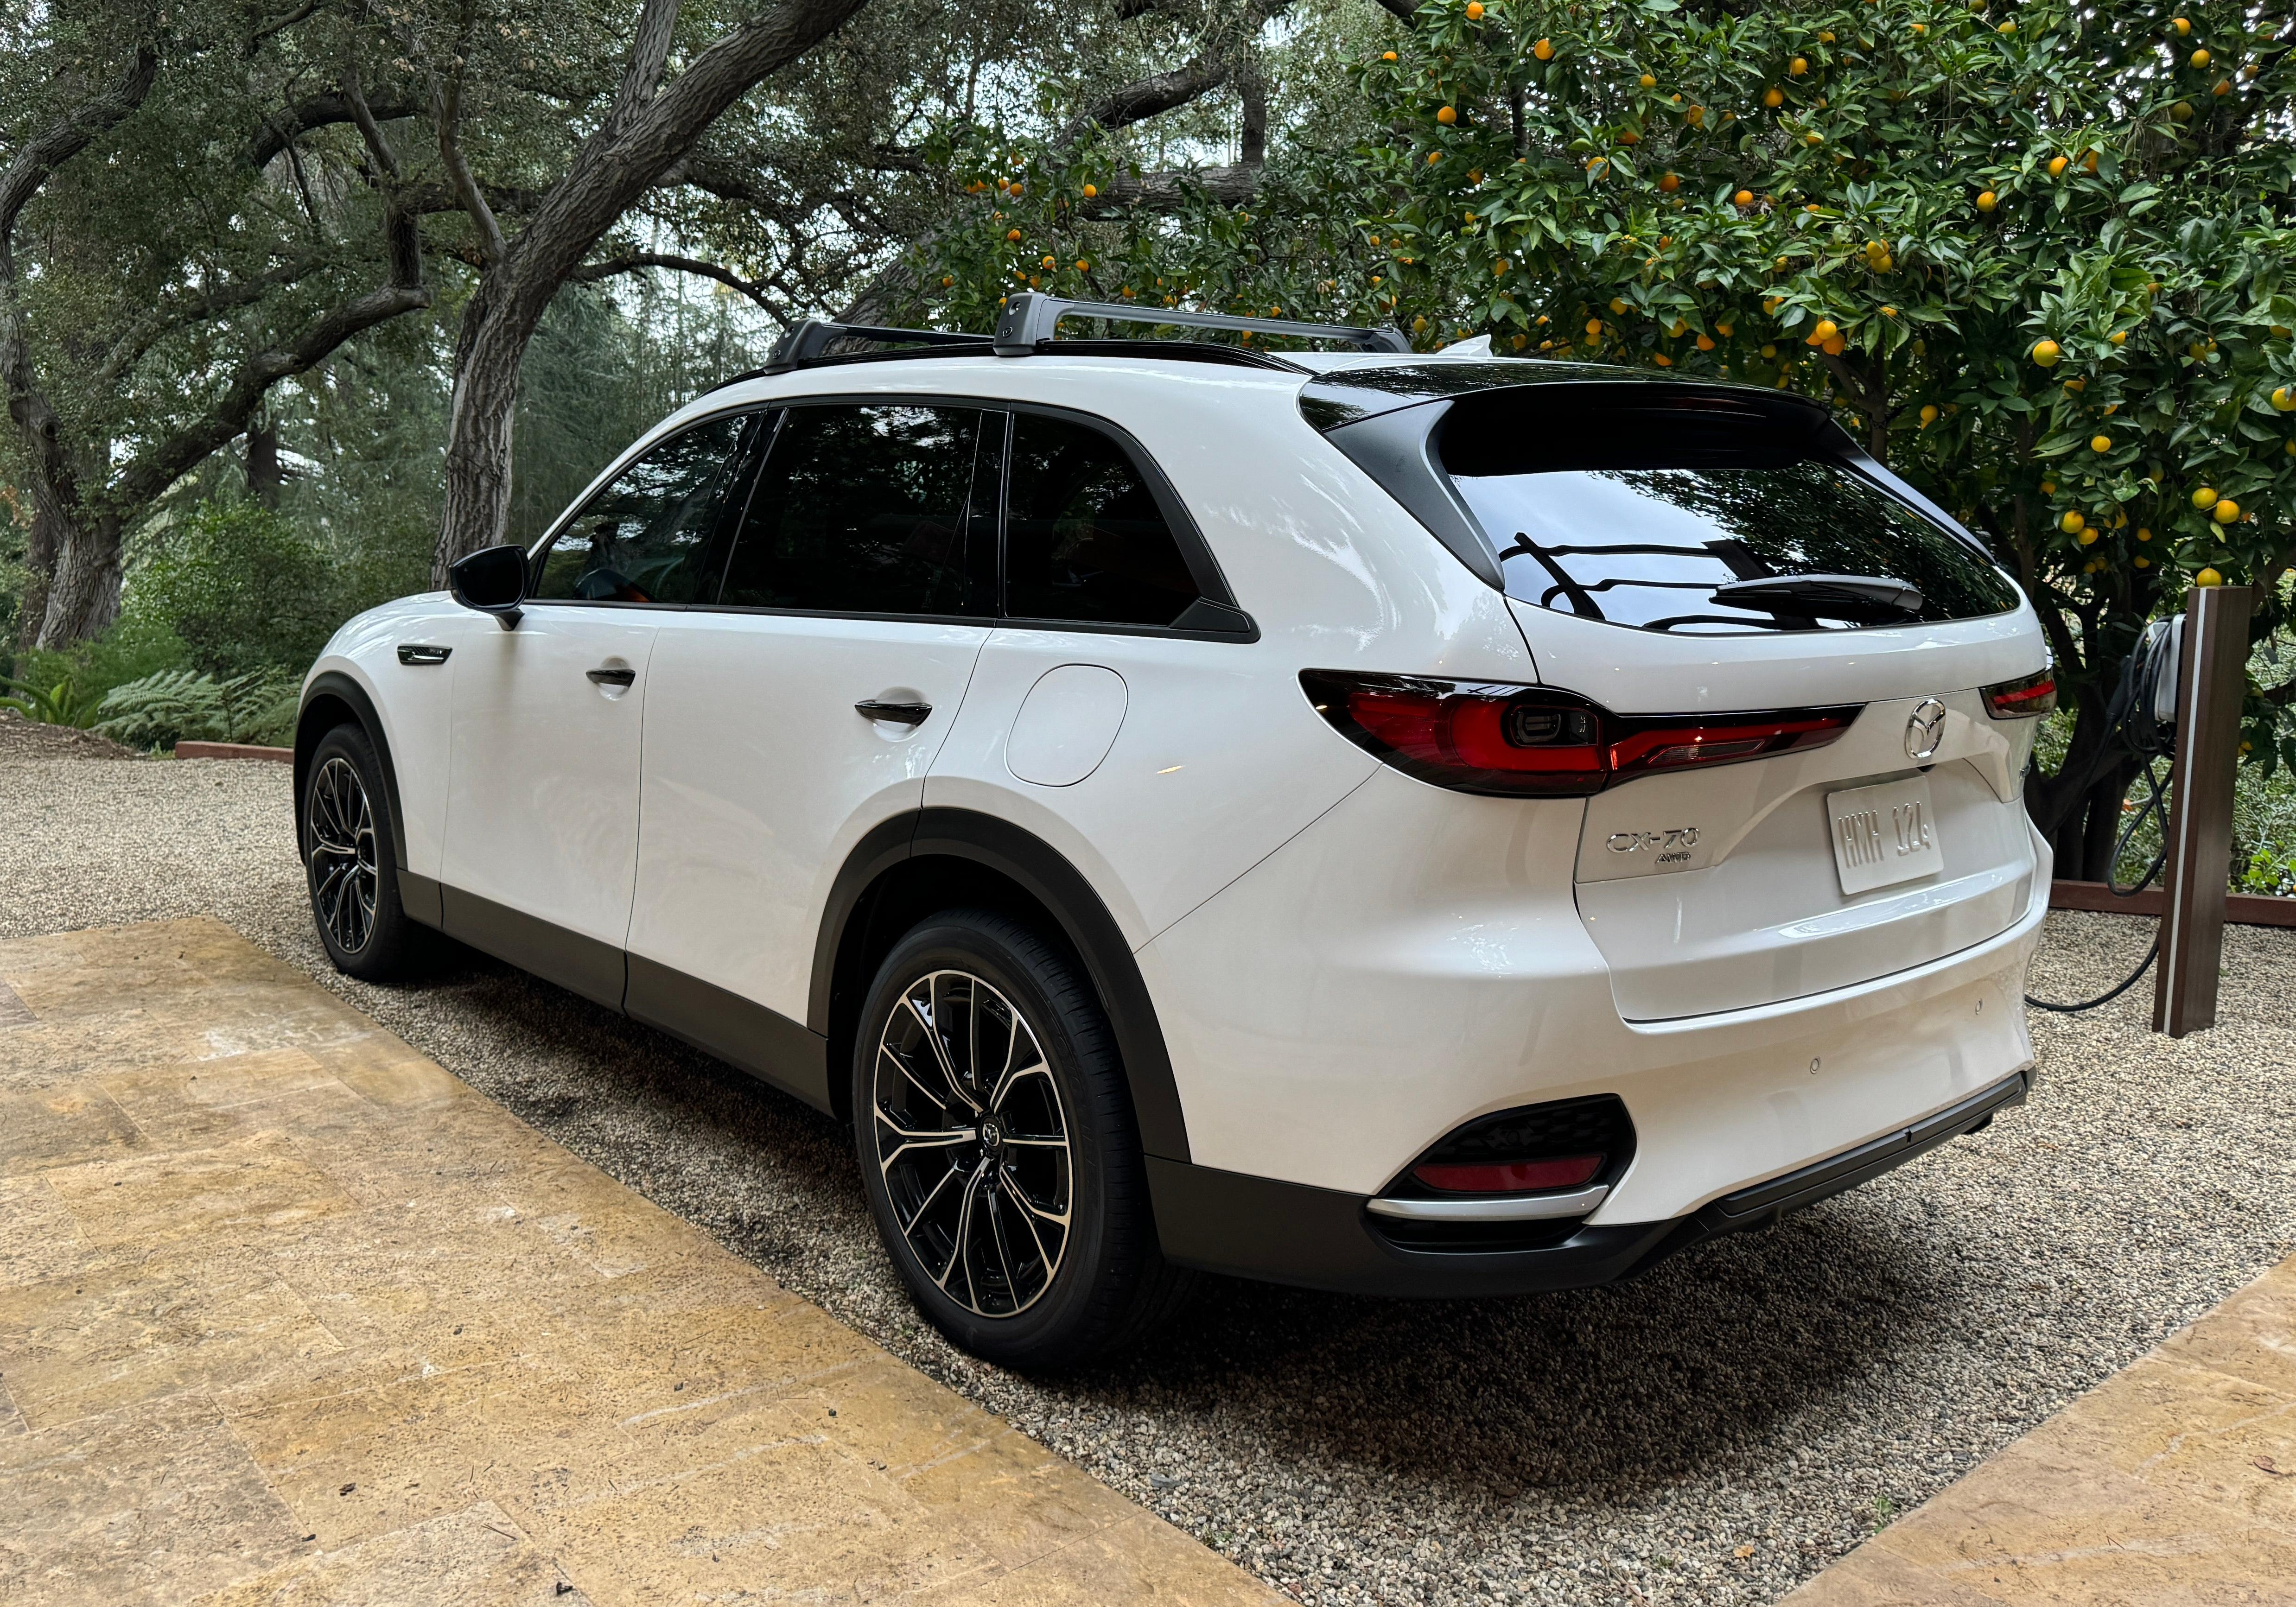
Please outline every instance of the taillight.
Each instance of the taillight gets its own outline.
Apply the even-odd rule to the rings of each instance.
[[[2053,667],[2022,677],[1985,687],[1981,694],[1988,713],[1996,719],[2030,717],[2049,714],[2056,709],[2057,691]]]
[[[1820,747],[1838,738],[1859,712],[1859,706],[1714,715],[1620,716],[1573,693],[1546,688],[1308,670],[1300,679],[1312,703],[1335,728],[1385,762],[1421,780],[1456,790],[1503,796],[1586,796],[1636,775],[1713,765]]]

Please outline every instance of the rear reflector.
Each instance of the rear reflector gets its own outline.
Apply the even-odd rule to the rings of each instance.
[[[1523,1193],[1576,1187],[1592,1179],[1602,1168],[1605,1156],[1591,1155],[1492,1164],[1423,1164],[1414,1168],[1411,1176],[1429,1188],[1447,1192],[1487,1193]]]
[[[2046,668],[2030,676],[1983,688],[1982,696],[1989,715],[1997,719],[2040,717],[2054,710],[2058,700],[2053,668]]]
[[[1573,693],[1538,687],[1308,670],[1300,678],[1311,702],[1334,727],[1382,760],[1423,781],[1464,791],[1507,796],[1585,796],[1640,774],[1718,764],[1819,747],[1836,740],[1860,711],[1857,705],[1751,713],[1671,716],[1619,716]]]

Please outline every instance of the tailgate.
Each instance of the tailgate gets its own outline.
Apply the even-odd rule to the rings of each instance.
[[[1908,759],[1906,734],[1925,700],[1906,697],[1869,704],[1841,740],[1824,749],[1693,772],[1644,776],[1590,799],[1575,871],[1579,914],[1609,966],[1621,1017],[1645,1021],[1751,1007],[1856,984],[1935,960],[2007,931],[2028,908],[2039,865],[2019,787],[2033,722],[1992,720],[1972,689],[1946,694],[1940,741],[1926,763]]]

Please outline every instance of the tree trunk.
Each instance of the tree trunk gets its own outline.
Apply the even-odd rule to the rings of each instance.
[[[804,55],[865,4],[867,0],[787,0],[731,31],[695,56],[667,87],[661,87],[678,9],[676,0],[648,0],[640,15],[623,77],[609,115],[531,213],[527,225],[488,266],[465,312],[458,338],[440,529],[432,568],[432,584],[443,587],[451,564],[470,552],[504,541],[509,529],[513,414],[521,358],[545,308],[603,237],[644,194],[690,152],[721,112],[766,78]]]
[[[119,605],[122,525],[118,517],[98,514],[64,526],[32,646],[59,650],[101,635],[117,618]]]
[[[269,420],[246,431],[244,470],[246,488],[250,497],[264,508],[275,510],[279,504],[285,477],[279,455],[279,435],[275,420]]]
[[[431,585],[444,589],[451,564],[464,554],[507,540],[511,511],[514,416],[521,358],[539,318],[539,308],[523,319],[498,307],[499,298],[487,294],[495,286],[484,286],[467,306],[458,342],[456,370],[451,398],[440,540],[434,560]]]

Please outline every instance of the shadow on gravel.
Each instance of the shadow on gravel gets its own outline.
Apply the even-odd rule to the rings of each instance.
[[[1479,1301],[1402,1302],[1330,1296],[1217,1279],[1151,1349],[1062,1393],[1136,1409],[1221,1410],[1221,1402],[1250,1402],[1251,1436],[1306,1461],[1375,1469],[1502,1504],[1531,1488],[1567,1499],[1631,1500],[1718,1463],[1735,1464],[1782,1420],[1824,1409],[1849,1382],[1924,1343],[1925,1316],[1948,1303],[1909,1246],[1823,1208],[1769,1232],[1693,1249],[1636,1282],[1611,1288]]]
[[[1086,1376],[1036,1381],[1035,1389],[1074,1412],[1210,1419],[1229,1436],[1311,1466],[1340,1464],[1448,1486],[1485,1503],[1537,1490],[1567,1501],[1628,1502],[1708,1468],[1736,1465],[1784,1420],[1817,1412],[1902,1350],[1920,1350],[1956,1300],[1955,1275],[1846,1202],[1833,1202],[1764,1233],[1710,1242],[1621,1287],[1484,1301],[1406,1302],[1333,1296],[1209,1277],[1189,1308],[1143,1350]],[[493,1091],[507,1106],[772,1272],[830,1241],[891,1292],[842,1127],[675,1040],[489,959],[464,953],[411,992],[434,996],[495,1044]],[[804,1288],[793,1286],[837,1308],[839,1291]]]

